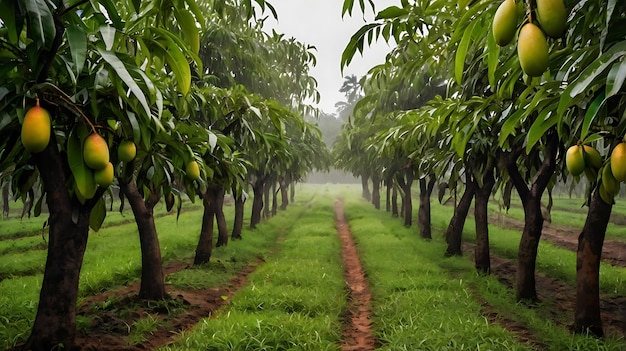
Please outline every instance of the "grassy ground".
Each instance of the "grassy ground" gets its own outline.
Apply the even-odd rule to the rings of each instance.
[[[341,250],[334,226],[333,202],[338,193],[346,200],[346,211],[373,294],[374,330],[381,350],[526,350],[534,347],[522,342],[506,329],[484,316],[486,304],[498,311],[500,318],[514,321],[528,329],[543,350],[626,350],[625,340],[600,340],[572,335],[565,329],[546,318],[545,306],[529,309],[514,303],[514,293],[494,278],[476,275],[469,257],[443,258],[445,248],[441,232],[448,224],[453,208],[433,203],[434,240],[426,241],[419,238],[415,227],[405,228],[401,221],[359,199],[359,186],[305,186],[298,189],[298,202],[252,231],[245,231],[243,240],[215,249],[212,263],[197,268],[182,270],[167,277],[167,283],[183,289],[209,288],[223,284],[242,267],[261,258],[264,262],[249,277],[248,284],[231,298],[229,306],[199,323],[193,330],[181,333],[176,343],[162,350],[232,350],[239,349],[270,350],[338,350],[341,336],[341,319],[345,310],[347,294],[340,254]],[[0,290],[0,350],[27,338],[36,310],[45,251],[41,246],[41,218],[37,227],[2,221],[3,233],[0,243]],[[128,284],[138,279],[140,268],[139,246],[135,224],[128,212],[124,217],[109,216],[102,231],[90,234],[80,285],[81,298]],[[177,221],[175,215],[162,214],[156,221],[165,262],[192,258],[200,227],[200,207],[190,207]],[[574,254],[542,242],[538,262],[538,271],[570,283],[574,281]],[[490,226],[492,253],[515,259],[520,233]],[[602,266],[602,290],[617,295],[624,295],[625,270]],[[160,323],[157,315],[147,314],[130,327],[129,343],[141,343]],[[471,216],[466,223],[464,236],[471,239],[474,235],[474,225]],[[89,320],[80,319],[79,328],[89,326]],[[226,218],[233,218],[229,207]],[[12,228],[13,236],[4,228]]]

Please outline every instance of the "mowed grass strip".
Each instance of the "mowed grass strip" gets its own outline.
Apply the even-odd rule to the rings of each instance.
[[[433,203],[433,239],[429,241],[420,238],[416,226],[405,228],[400,220],[391,218],[389,213],[378,211],[358,197],[358,192],[347,194],[346,210],[374,295],[374,327],[384,350],[532,350],[536,346],[518,341],[511,333],[500,326],[489,323],[481,306],[486,303],[498,312],[497,318],[513,321],[528,329],[540,350],[625,350],[626,344],[625,340],[608,338],[604,340],[578,335],[572,335],[564,324],[558,325],[545,315],[556,315],[541,305],[532,309],[516,303],[514,291],[501,284],[495,276],[483,276],[476,274],[471,260],[473,252],[461,257],[444,258],[445,246],[442,230],[447,224],[453,212],[447,213]],[[493,237],[501,237],[518,245],[519,235],[502,234],[492,226],[489,233]],[[464,229],[473,233],[473,222],[469,217]]]
[[[175,344],[161,348],[164,350],[340,350],[341,327],[340,316],[346,305],[347,294],[343,274],[340,245],[334,225],[333,198],[325,195],[321,190],[313,203],[302,208],[299,214],[289,213],[284,215],[298,216],[297,220],[284,235],[279,251],[249,276],[247,285],[233,296],[229,305],[211,318],[206,318],[193,330],[182,333]],[[257,229],[265,232],[265,223]],[[274,218],[267,224],[274,224]]]

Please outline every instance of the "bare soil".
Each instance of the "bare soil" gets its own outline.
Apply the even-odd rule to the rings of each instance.
[[[371,326],[371,314],[370,303],[372,297],[366,276],[359,258],[356,244],[353,238],[346,218],[344,214],[344,205],[342,201],[336,199],[335,204],[335,212],[336,228],[342,244],[342,254],[344,262],[345,278],[349,291],[348,312],[344,320],[343,341],[341,346],[343,351],[366,351],[375,350],[376,346],[376,341],[373,334]]]

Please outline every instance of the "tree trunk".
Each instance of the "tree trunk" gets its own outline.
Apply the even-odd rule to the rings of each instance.
[[[49,238],[47,256],[37,311],[31,334],[24,348],[30,350],[45,350],[58,349],[60,345],[67,349],[71,349],[74,345],[76,329],[76,305],[80,272],[87,243],[89,230],[89,209],[94,206],[82,206],[75,201],[71,200],[66,187],[66,177],[64,171],[63,162],[56,146],[56,141],[53,135],[52,140],[44,151],[34,156],[46,191],[46,199],[49,210]]]
[[[466,184],[464,192],[460,200],[456,206],[445,235],[446,241],[448,245],[445,254],[446,257],[455,256],[462,256],[462,234],[464,226],[474,195],[475,188],[473,183],[470,179]]]
[[[139,299],[154,300],[160,300],[167,297],[165,289],[161,252],[154,220],[153,209],[159,198],[156,191],[151,191],[149,199],[144,201],[143,197],[138,190],[134,181],[128,182],[120,182],[120,187],[125,196],[128,200],[134,215],[136,221],[140,239],[142,262],[141,282],[139,294]]]
[[[426,178],[422,178],[419,180],[420,190],[420,202],[418,212],[418,225],[421,238],[432,239],[431,220],[431,206],[430,202],[431,196],[435,183],[435,179],[432,175],[428,181]]]
[[[511,154],[506,161],[507,170],[524,206],[525,222],[519,247],[516,283],[516,294],[518,301],[526,300],[531,301],[538,301],[535,278],[536,258],[544,221],[541,210],[541,200],[543,193],[554,173],[556,166],[556,155],[558,148],[558,140],[556,132],[552,131],[547,141],[546,150],[542,164],[534,176],[530,189],[526,184],[517,167],[515,154]]]
[[[241,237],[243,227],[244,215],[244,209],[245,201],[242,193],[241,195],[235,196],[234,211],[234,215],[233,230],[231,236],[232,240],[242,240],[242,235]]]
[[[289,199],[288,192],[289,184],[285,179],[281,180],[279,184],[280,186],[281,200],[281,204],[279,208],[281,210],[286,210],[287,207],[289,203]]]
[[[370,201],[371,201],[372,197],[369,188],[369,174],[365,172],[364,171],[361,175],[362,192],[362,196],[365,200]]]
[[[10,188],[10,184],[11,183],[7,182],[2,185],[2,190],[3,208],[2,206],[3,216],[5,218],[9,216],[10,207],[9,204]]]
[[[272,200],[271,215],[272,217],[276,215],[277,214],[278,204],[278,196],[277,183],[275,180],[272,185]]]
[[[203,206],[204,211],[203,214],[200,236],[196,249],[194,261],[194,265],[199,265],[210,262],[211,255],[212,255],[214,231],[215,215],[215,192],[209,189],[209,190],[202,194]]]
[[[406,179],[401,178],[401,184],[403,192],[403,207],[404,225],[408,227],[412,225],[413,208],[412,203],[412,198],[411,189],[414,177],[413,169],[408,169],[406,172]]]
[[[600,262],[603,243],[613,204],[608,204],[602,200],[597,190],[592,197],[586,221],[579,238],[579,243],[577,253],[576,274],[576,295],[575,314],[573,330],[577,333],[590,333],[599,337],[604,336],[600,312],[599,281]]]
[[[395,184],[393,184],[391,199],[392,212],[392,216],[394,217],[398,217],[399,216],[398,211],[398,201],[397,203],[398,196],[397,185]]]
[[[270,214],[270,209],[271,199],[270,194],[271,192],[272,182],[273,181],[269,180],[264,184],[263,193],[263,200],[264,206],[262,210],[262,217],[263,219],[267,219],[271,217]]]
[[[380,197],[380,178],[378,175],[374,175],[373,177],[372,175],[372,184],[373,182],[372,191],[372,199],[371,201],[374,206],[376,209],[380,209],[381,198]]]
[[[487,173],[483,178],[483,187],[476,185],[475,188],[475,219],[476,235],[475,258],[475,265],[476,269],[479,273],[490,274],[490,254],[489,241],[488,218],[488,203],[492,189],[495,183],[493,169],[487,171]]]
[[[224,204],[225,190],[222,185],[214,190],[215,194],[214,198],[215,200],[213,205],[218,229],[218,239],[216,245],[217,247],[224,246],[228,245],[228,228],[223,208]]]
[[[390,212],[391,210],[391,188],[392,184],[391,180],[387,180],[385,183],[386,189],[386,193],[385,206],[386,212]]]
[[[295,190],[296,184],[297,183],[293,182],[290,187],[290,202],[293,203],[295,202]]]
[[[257,179],[252,186],[254,195],[253,200],[250,223],[250,228],[253,229],[260,223],[261,219],[261,212],[264,206],[263,201],[263,195],[264,183],[261,179]]]

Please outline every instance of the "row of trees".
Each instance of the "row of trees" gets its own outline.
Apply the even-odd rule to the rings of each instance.
[[[515,45],[501,47],[496,44],[491,28],[498,2],[486,0],[455,2],[433,0],[429,1],[402,1],[401,6],[392,6],[379,11],[374,22],[365,25],[353,35],[342,56],[342,67],[349,64],[354,55],[376,38],[397,43],[385,63],[372,68],[361,81],[364,93],[334,147],[337,165],[362,178],[365,196],[380,208],[380,185],[387,185],[387,209],[403,215],[406,225],[412,224],[411,188],[414,181],[419,183],[418,227],[422,237],[430,238],[430,200],[432,192],[438,188],[440,202],[448,189],[462,192],[446,233],[447,255],[461,255],[461,233],[472,202],[475,206],[476,234],[475,266],[479,272],[490,273],[487,204],[493,191],[499,190],[504,204],[508,207],[514,188],[524,205],[525,221],[518,253],[516,295],[520,301],[536,301],[535,264],[545,213],[541,200],[559,182],[588,182],[587,203],[589,210],[586,223],[580,234],[577,258],[577,296],[573,328],[576,332],[603,335],[599,304],[599,272],[601,251],[613,201],[601,196],[602,173],[588,168],[585,177],[569,175],[565,165],[565,150],[572,144],[586,144],[599,150],[606,166],[612,150],[626,135],[626,96],[624,86],[626,78],[626,5],[617,1],[564,1],[568,15],[567,28],[560,38],[549,39],[549,67],[540,77],[528,77],[521,69]],[[535,1],[518,2],[517,32],[523,23],[536,21]],[[344,14],[353,12],[354,1],[344,0]],[[360,2],[361,12],[374,5],[374,1]],[[395,200],[399,193],[402,200],[399,212]],[[367,184],[373,184],[371,196]]]
[[[302,101],[319,99],[315,81],[308,73],[315,60],[313,48],[276,33],[269,35],[261,31],[264,12],[276,17],[274,8],[263,0],[88,1],[1,0],[0,21],[0,185],[8,184],[17,199],[36,194],[34,214],[39,216],[44,200],[48,210],[49,247],[37,313],[26,349],[48,350],[61,346],[72,349],[76,324],[75,314],[79,276],[90,228],[98,231],[106,216],[105,196],[113,195],[110,187],[94,185],[93,173],[84,162],[83,142],[94,133],[105,139],[123,207],[127,202],[132,208],[138,227],[142,258],[140,299],[162,299],[167,297],[153,209],[163,198],[169,210],[181,210],[184,198],[203,200],[204,216],[194,263],[198,264],[210,261],[215,220],[218,224],[217,245],[227,245],[229,235],[222,210],[225,193],[232,192],[237,210],[231,238],[240,238],[244,219],[244,203],[251,184],[254,195],[250,224],[251,228],[276,211],[276,195],[280,189],[283,209],[288,203],[287,189],[314,168],[325,168],[329,157],[317,127],[301,117],[314,111]],[[26,113],[37,101],[51,114],[50,142],[42,152],[26,152],[19,134]],[[116,151],[122,143],[131,141],[136,147],[136,157],[125,163]]]

